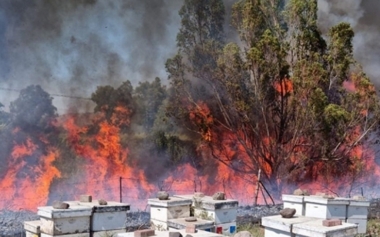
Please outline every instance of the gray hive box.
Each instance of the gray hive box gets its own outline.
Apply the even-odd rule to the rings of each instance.
[[[50,236],[61,235],[78,234],[83,233],[85,234],[90,232],[90,219],[92,212],[92,208],[83,206],[72,206],[68,209],[55,209],[51,206],[45,206],[43,207],[38,207],[38,211],[37,213],[40,217],[41,224],[40,225],[41,236],[52,235]]]
[[[304,197],[305,207],[305,216],[312,217],[327,219],[335,218],[343,220],[347,219],[346,218],[346,210],[349,203],[350,202],[346,199],[331,199],[325,198],[318,196],[306,196]]]
[[[76,202],[79,206],[91,208],[93,213],[92,212],[91,225],[91,232],[102,231],[120,230],[126,228],[125,224],[127,220],[127,213],[130,209],[130,204],[111,201],[107,201],[107,205],[99,205],[98,201],[96,200],[90,202]]]
[[[367,229],[367,225],[368,209],[370,205],[370,202],[366,200],[355,200],[351,199],[349,200],[349,204],[347,207],[347,217],[346,222],[348,223],[357,224],[358,226],[358,233],[362,234],[366,233]]]

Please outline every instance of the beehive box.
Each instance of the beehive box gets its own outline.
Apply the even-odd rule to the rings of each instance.
[[[24,224],[24,228],[26,236],[27,237],[39,237],[40,235],[40,228],[41,222],[40,220],[36,220],[34,221],[25,221]]]
[[[195,233],[190,233],[192,234],[187,233],[184,229],[182,230],[177,230],[174,232],[181,232],[179,233],[183,236],[190,235],[193,237],[225,237],[224,235],[218,234],[211,232],[210,232],[199,230]],[[155,235],[151,236],[154,237],[169,237],[170,231],[155,231]],[[134,237],[134,232],[130,232],[126,233],[120,233],[115,236],[117,237]]]
[[[95,232],[100,231],[106,231],[117,230],[125,228],[127,219],[127,211],[130,210],[130,204],[111,201],[107,201],[107,205],[99,205],[99,202],[95,200],[91,202],[80,202],[78,205],[92,208],[93,212],[91,220],[91,231]]]
[[[329,199],[317,196],[306,196],[304,197],[305,207],[305,216],[309,217],[313,217],[327,219],[334,219],[332,218],[340,219],[344,221],[346,218],[346,210],[349,203],[350,202],[346,199]]]
[[[150,228],[158,231],[165,231],[169,229],[168,222],[166,221],[161,221],[154,219],[151,218],[150,221]]]
[[[90,237],[90,233],[79,233],[77,234],[71,234],[63,235],[59,235],[59,237]],[[48,235],[50,234],[41,233],[41,237],[53,237],[57,235]]]
[[[194,216],[201,219],[210,220],[215,222],[215,225],[227,223],[232,223],[236,222],[237,211],[238,205],[238,201],[230,199],[222,200],[214,200],[209,195],[204,197],[195,199],[193,203],[194,209]]]
[[[354,224],[358,226],[358,232],[359,234],[363,234],[366,233],[367,229],[367,219],[360,219],[350,218],[346,220],[346,223],[349,223]]]
[[[295,235],[289,232],[281,231],[283,230],[274,229],[267,227],[264,230],[264,236],[267,237],[295,237]]]
[[[120,233],[126,233],[126,229],[124,228],[125,229],[114,230],[100,231],[92,232],[92,236],[90,237],[111,237],[115,236]]]
[[[151,220],[155,220],[163,222],[167,222],[170,219],[182,218],[189,217],[190,215],[190,206],[193,200],[189,199],[185,199],[176,197],[170,197],[170,199],[168,200],[160,200],[156,198],[154,199],[148,199],[148,203],[150,207]]]
[[[63,235],[83,233],[90,233],[90,217],[92,213],[92,208],[83,206],[72,206],[68,209],[55,209],[51,206],[46,206],[44,207],[38,207],[38,212],[36,213],[40,216],[41,226],[40,224],[41,237],[43,236],[42,233],[46,235]]]
[[[283,194],[282,197],[283,203],[283,207],[286,208],[292,208],[296,209],[296,215],[305,215],[305,207],[304,196],[293,195],[289,195]]]
[[[291,233],[294,224],[296,224],[310,221],[317,220],[317,218],[310,217],[300,216],[297,215],[292,218],[284,218],[283,219],[281,215],[274,215],[276,216],[272,216],[262,217],[261,221],[261,225],[265,227],[265,229],[269,228],[273,230],[279,230],[275,233],[283,233],[281,234]]]
[[[358,233],[357,231],[357,227],[355,224],[343,223],[342,224],[337,226],[327,227],[322,225],[323,219],[317,219],[319,220],[307,221],[309,222],[298,223],[293,225],[292,232],[295,236],[300,237],[311,237],[309,236],[318,237],[353,237]]]
[[[349,200],[349,204],[347,208],[347,218],[363,219],[367,219],[368,215],[368,209],[370,205],[370,203],[369,201],[361,200]]]
[[[231,235],[235,233],[236,233],[237,225],[236,227],[236,222],[230,222],[232,223],[215,224],[215,233],[226,235]]]
[[[174,230],[185,229],[188,224],[194,225],[196,229],[201,230],[207,230],[211,231],[214,230],[214,222],[212,221],[198,219],[195,221],[190,222],[186,221],[186,218],[180,218],[176,219],[172,219],[168,220],[168,224],[169,230]]]

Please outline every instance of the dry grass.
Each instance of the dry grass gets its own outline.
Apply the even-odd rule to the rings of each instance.
[[[264,237],[264,228],[259,225],[260,224],[245,224],[237,227],[237,231],[249,231],[252,235],[254,237]]]

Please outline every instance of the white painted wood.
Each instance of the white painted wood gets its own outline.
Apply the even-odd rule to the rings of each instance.
[[[188,205],[176,206],[164,207],[152,206],[151,204],[150,209],[151,218],[162,221],[166,222],[170,219],[182,218],[191,216],[190,215],[190,206]]]
[[[216,225],[217,224],[228,223],[232,222],[236,222],[237,210],[237,208],[211,210],[194,208],[194,216],[201,219],[214,221]]]
[[[59,237],[90,237],[90,233],[80,233],[78,234],[73,234],[63,235],[59,235]],[[55,235],[51,235],[43,233],[42,232],[40,237],[56,237]]]
[[[40,237],[40,234],[35,233],[27,231],[25,231],[25,236],[28,237]]]
[[[283,230],[274,229],[267,227],[265,227],[264,234],[265,237],[294,237],[295,235],[289,232],[281,231]]]
[[[25,230],[32,233],[39,234],[40,232],[40,228],[41,222],[40,220],[36,220],[34,221],[25,221],[24,224],[24,230]]]
[[[121,211],[123,212],[109,212],[93,213],[92,220],[91,231],[100,231],[115,230],[125,228],[126,224],[127,218],[126,212]]]
[[[126,233],[126,229],[124,228],[125,229],[114,230],[100,231],[92,232],[92,237],[114,237],[118,235],[120,233]]]
[[[62,235],[78,233],[86,233],[90,231],[90,217],[88,216],[82,217],[84,216],[80,216],[80,217],[58,218],[60,219],[50,219],[43,217],[40,218],[41,222],[41,226],[40,227],[41,233],[42,233],[50,235]]]
[[[358,233],[356,224],[342,223],[342,225],[341,225],[330,227],[326,227],[322,225],[322,223],[323,219],[318,219],[320,220],[317,220],[306,222],[295,224],[294,224],[292,229],[292,233],[296,234],[297,237],[311,237],[309,236],[316,237],[353,237]]]
[[[369,201],[362,201],[350,200],[350,202],[347,208],[347,218],[362,219],[367,219],[368,214],[368,210],[370,203]]]
[[[283,219],[281,215],[274,215],[276,216],[272,216],[262,217],[262,223],[261,223],[265,228],[269,228],[279,230],[281,231],[290,233],[294,224],[296,224],[317,220],[317,218],[301,216],[297,216],[297,215],[292,218],[284,218]]]
[[[334,204],[330,204],[310,203],[306,203],[305,208],[305,216],[309,217],[324,218],[322,219],[333,218],[337,218],[343,220],[346,218],[346,205]]]
[[[164,231],[168,230],[168,226],[167,222],[162,221],[150,218],[152,219],[150,219],[151,229],[157,230]]]
[[[161,207],[168,207],[179,206],[183,206],[188,205],[189,207],[192,203],[192,199],[188,199],[172,196],[174,197],[170,197],[169,200],[160,200],[157,198],[152,199],[148,199],[148,204],[152,206]]]
[[[203,230],[208,229],[213,229],[214,227],[214,222],[212,221],[197,219],[196,221],[192,222],[187,222],[185,219],[187,218],[180,218],[176,219],[172,219],[168,220],[168,224],[169,230],[172,229],[178,230],[179,229],[185,229],[188,224],[196,225],[194,226],[196,227],[194,228]]]
[[[72,206],[70,205],[69,209],[55,209],[51,206],[38,207],[38,211],[37,214],[42,217],[53,219],[60,218],[70,218],[74,217],[91,216],[92,212],[92,208],[91,207],[83,206],[75,205],[77,206]]]
[[[358,225],[358,233],[362,234],[366,233],[367,227],[367,219],[360,219],[350,218],[345,221],[348,223],[354,224]]]

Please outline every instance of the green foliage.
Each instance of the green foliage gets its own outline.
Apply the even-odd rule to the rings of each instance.
[[[340,174],[343,166],[353,177],[360,171],[353,166],[361,167],[352,151],[358,146],[362,145],[375,129],[379,115],[378,99],[372,83],[364,74],[353,58],[352,39],[354,35],[349,23],[341,23],[331,28],[328,38],[324,39],[317,25],[317,0],[290,0],[285,7],[285,1],[277,0],[266,1],[250,0],[242,0],[234,4],[232,11],[232,22],[239,34],[241,44],[229,42],[222,46],[223,41],[217,41],[209,35],[210,21],[199,21],[203,24],[195,24],[196,20],[206,17],[201,9],[195,14],[199,1],[187,1],[180,13],[182,24],[177,38],[179,51],[175,57],[168,60],[166,66],[173,91],[168,100],[167,115],[177,121],[177,125],[198,136],[196,141],[203,145],[207,142],[209,151],[208,156],[216,159],[236,170],[248,173],[256,173],[260,167],[263,172],[263,182],[268,182],[276,191],[281,192],[282,183],[297,179],[307,181],[318,177],[314,170],[318,167],[319,174]],[[241,147],[233,157],[224,152],[225,146]],[[240,167],[234,166],[235,157],[239,157]],[[224,134],[228,135],[230,140],[224,140]],[[204,0],[203,4],[211,4]]]
[[[105,86],[98,86],[96,92],[92,93],[91,100],[96,103],[94,110],[96,112],[103,112],[107,121],[109,122],[118,123],[122,120],[129,120],[129,116],[133,115],[135,111],[135,102],[132,96],[133,88],[130,81],[126,81],[120,86],[116,89],[109,85]],[[112,116],[116,113],[118,108],[127,109],[128,111],[124,113],[120,113],[123,118],[116,118],[118,122],[113,121]],[[123,127],[130,125],[128,123],[122,123]]]
[[[161,81],[158,77],[152,82],[140,82],[138,86],[135,89],[133,93],[133,98],[136,103],[136,113],[135,118],[136,124],[141,124],[146,131],[150,131],[152,128],[159,109],[165,99],[166,99],[167,95],[166,87],[161,85]]]
[[[43,130],[53,127],[53,122],[57,116],[56,109],[52,103],[53,98],[38,85],[31,85],[21,91],[19,97],[15,101],[11,102],[10,107],[10,112],[12,120],[13,125],[23,128],[37,128]]]

